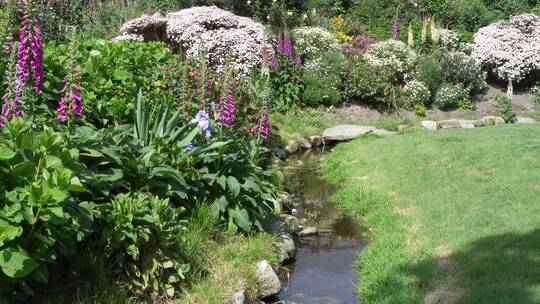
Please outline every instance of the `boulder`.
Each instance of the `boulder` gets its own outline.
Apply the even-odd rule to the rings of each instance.
[[[438,130],[439,127],[437,123],[433,121],[422,121],[421,124],[422,128],[429,130],[435,131],[433,130]]]
[[[323,145],[322,144],[322,137],[318,135],[313,135],[315,136],[310,136],[309,139],[310,144],[315,147]]]
[[[225,71],[229,53],[236,72],[241,76],[248,75],[252,67],[260,65],[263,59],[273,55],[273,50],[267,39],[263,25],[254,21],[250,18],[238,16],[232,13],[214,6],[201,6],[188,8],[162,16],[161,14],[148,14],[127,22],[121,27],[120,35],[112,40],[162,41],[168,44],[172,49],[186,54],[188,58],[199,58],[204,55],[209,67],[220,73]]]
[[[295,216],[286,214],[281,216],[281,220],[284,222],[287,229],[287,232],[294,234],[298,233],[300,231],[299,224],[299,220]]]
[[[284,149],[286,153],[290,155],[290,154],[294,154],[294,153],[298,152],[299,148],[300,148],[298,143],[294,141],[290,143],[284,148]]]
[[[362,135],[366,134],[371,133],[375,131],[375,127],[371,126],[344,125],[338,125],[338,126],[330,128],[324,130],[322,136],[323,142],[348,141],[356,138]]]
[[[298,233],[299,237],[309,237],[317,234],[318,232],[316,227],[306,227]]]
[[[278,260],[282,266],[283,265],[295,259],[296,253],[296,245],[292,236],[288,234],[284,233],[276,238],[275,246],[278,257]]]
[[[481,127],[490,126],[496,125],[505,124],[505,120],[501,117],[497,116],[486,116],[474,122],[475,126]]]
[[[438,123],[437,123],[439,127],[443,129],[458,128],[474,128],[475,126],[475,121],[469,120],[450,119],[452,120],[439,121]]]
[[[516,122],[520,124],[527,124],[534,123],[537,121],[531,118],[523,117],[517,117],[517,118]]]
[[[258,290],[257,297],[262,299],[278,294],[281,290],[281,284],[279,279],[272,267],[266,260],[263,260],[258,263],[256,267],[255,275],[258,285]]]
[[[528,78],[533,79],[540,71],[540,17],[531,13],[512,17],[507,21],[500,21],[479,29],[475,35],[472,52],[471,56],[493,74],[502,80],[513,79],[514,84]]]
[[[250,298],[248,293],[245,291],[239,291],[235,293],[232,298],[232,304],[251,304],[253,303]]]

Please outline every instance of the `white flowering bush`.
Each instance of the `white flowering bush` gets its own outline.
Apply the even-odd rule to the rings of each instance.
[[[333,51],[335,52],[327,52],[319,55],[320,57],[316,59],[308,61],[305,66],[303,80],[305,84],[305,90],[303,98],[304,103],[310,106],[314,106],[322,104],[327,105],[336,104],[341,101],[343,88],[343,84],[342,77],[346,67],[344,63],[344,57],[342,53]]]
[[[444,29],[438,28],[436,30],[438,34],[440,41],[439,43],[443,46],[450,50],[458,50],[462,48],[462,44],[460,40],[459,35],[457,32],[448,29]]]
[[[429,89],[422,81],[412,80],[405,85],[402,90],[402,94],[405,108],[413,110],[419,106],[428,104],[430,100],[431,94]]]
[[[534,14],[522,14],[524,15],[514,16],[508,21],[503,21],[497,22],[481,29],[475,34],[472,55],[471,56],[501,80],[508,80],[512,79],[514,83],[519,82],[531,77],[540,72],[540,17]]]
[[[300,55],[306,60],[314,60],[318,59],[326,52],[338,52],[341,50],[341,46],[339,42],[331,33],[320,27],[300,27],[292,31],[293,38],[295,42],[295,52]]]
[[[460,84],[456,85],[452,84],[443,84],[436,94],[434,102],[434,105],[438,108],[442,109],[446,109],[458,107],[460,103],[464,103],[464,100],[468,100],[469,95],[467,91]]]
[[[248,18],[238,16],[214,6],[207,6],[190,8],[171,13],[164,17],[159,14],[148,14],[128,22],[122,26],[120,36],[114,40],[123,40],[146,41],[157,40],[166,42],[175,50],[184,52],[188,58],[201,58],[201,55],[205,54],[208,65],[219,73],[224,72],[228,64],[227,60],[230,59],[237,73],[241,76],[248,75],[252,67],[260,65],[265,51],[270,57],[273,53],[272,47],[267,41],[263,25]]]
[[[393,40],[387,40],[371,46],[364,56],[368,64],[375,67],[383,69],[393,76],[395,82],[402,82],[408,79],[414,78],[416,59],[416,53],[411,48],[401,41]]]

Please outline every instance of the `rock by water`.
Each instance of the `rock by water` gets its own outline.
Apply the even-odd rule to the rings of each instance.
[[[322,138],[324,142],[333,142],[346,141],[354,139],[362,135],[374,132],[376,128],[372,126],[343,125],[338,125],[338,126],[326,129],[323,131]]]
[[[256,278],[259,288],[258,292],[257,297],[262,299],[278,294],[281,290],[281,284],[279,279],[269,262],[265,260],[258,262],[255,273]]]

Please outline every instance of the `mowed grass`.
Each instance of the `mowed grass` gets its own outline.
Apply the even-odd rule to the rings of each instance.
[[[359,271],[362,278],[358,293],[365,303],[540,303],[540,124],[528,125],[510,125],[477,129],[428,131],[419,130],[404,134],[381,138],[367,137],[339,146],[325,159],[324,168],[328,178],[341,184],[342,188],[334,197],[335,202],[347,209],[371,230],[371,243],[359,258]]]

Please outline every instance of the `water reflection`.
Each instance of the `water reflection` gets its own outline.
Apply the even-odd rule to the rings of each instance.
[[[286,166],[287,183],[295,196],[299,217],[305,219],[305,225],[318,227],[320,234],[304,240],[300,243],[296,262],[286,266],[289,275],[284,277],[284,289],[278,298],[286,303],[327,304],[348,304],[358,303],[355,286],[359,281],[356,272],[355,262],[357,255],[367,243],[362,237],[363,232],[355,223],[353,219],[329,202],[329,198],[335,190],[335,186],[322,179],[320,169],[320,161],[325,155],[320,149],[288,158]]]

